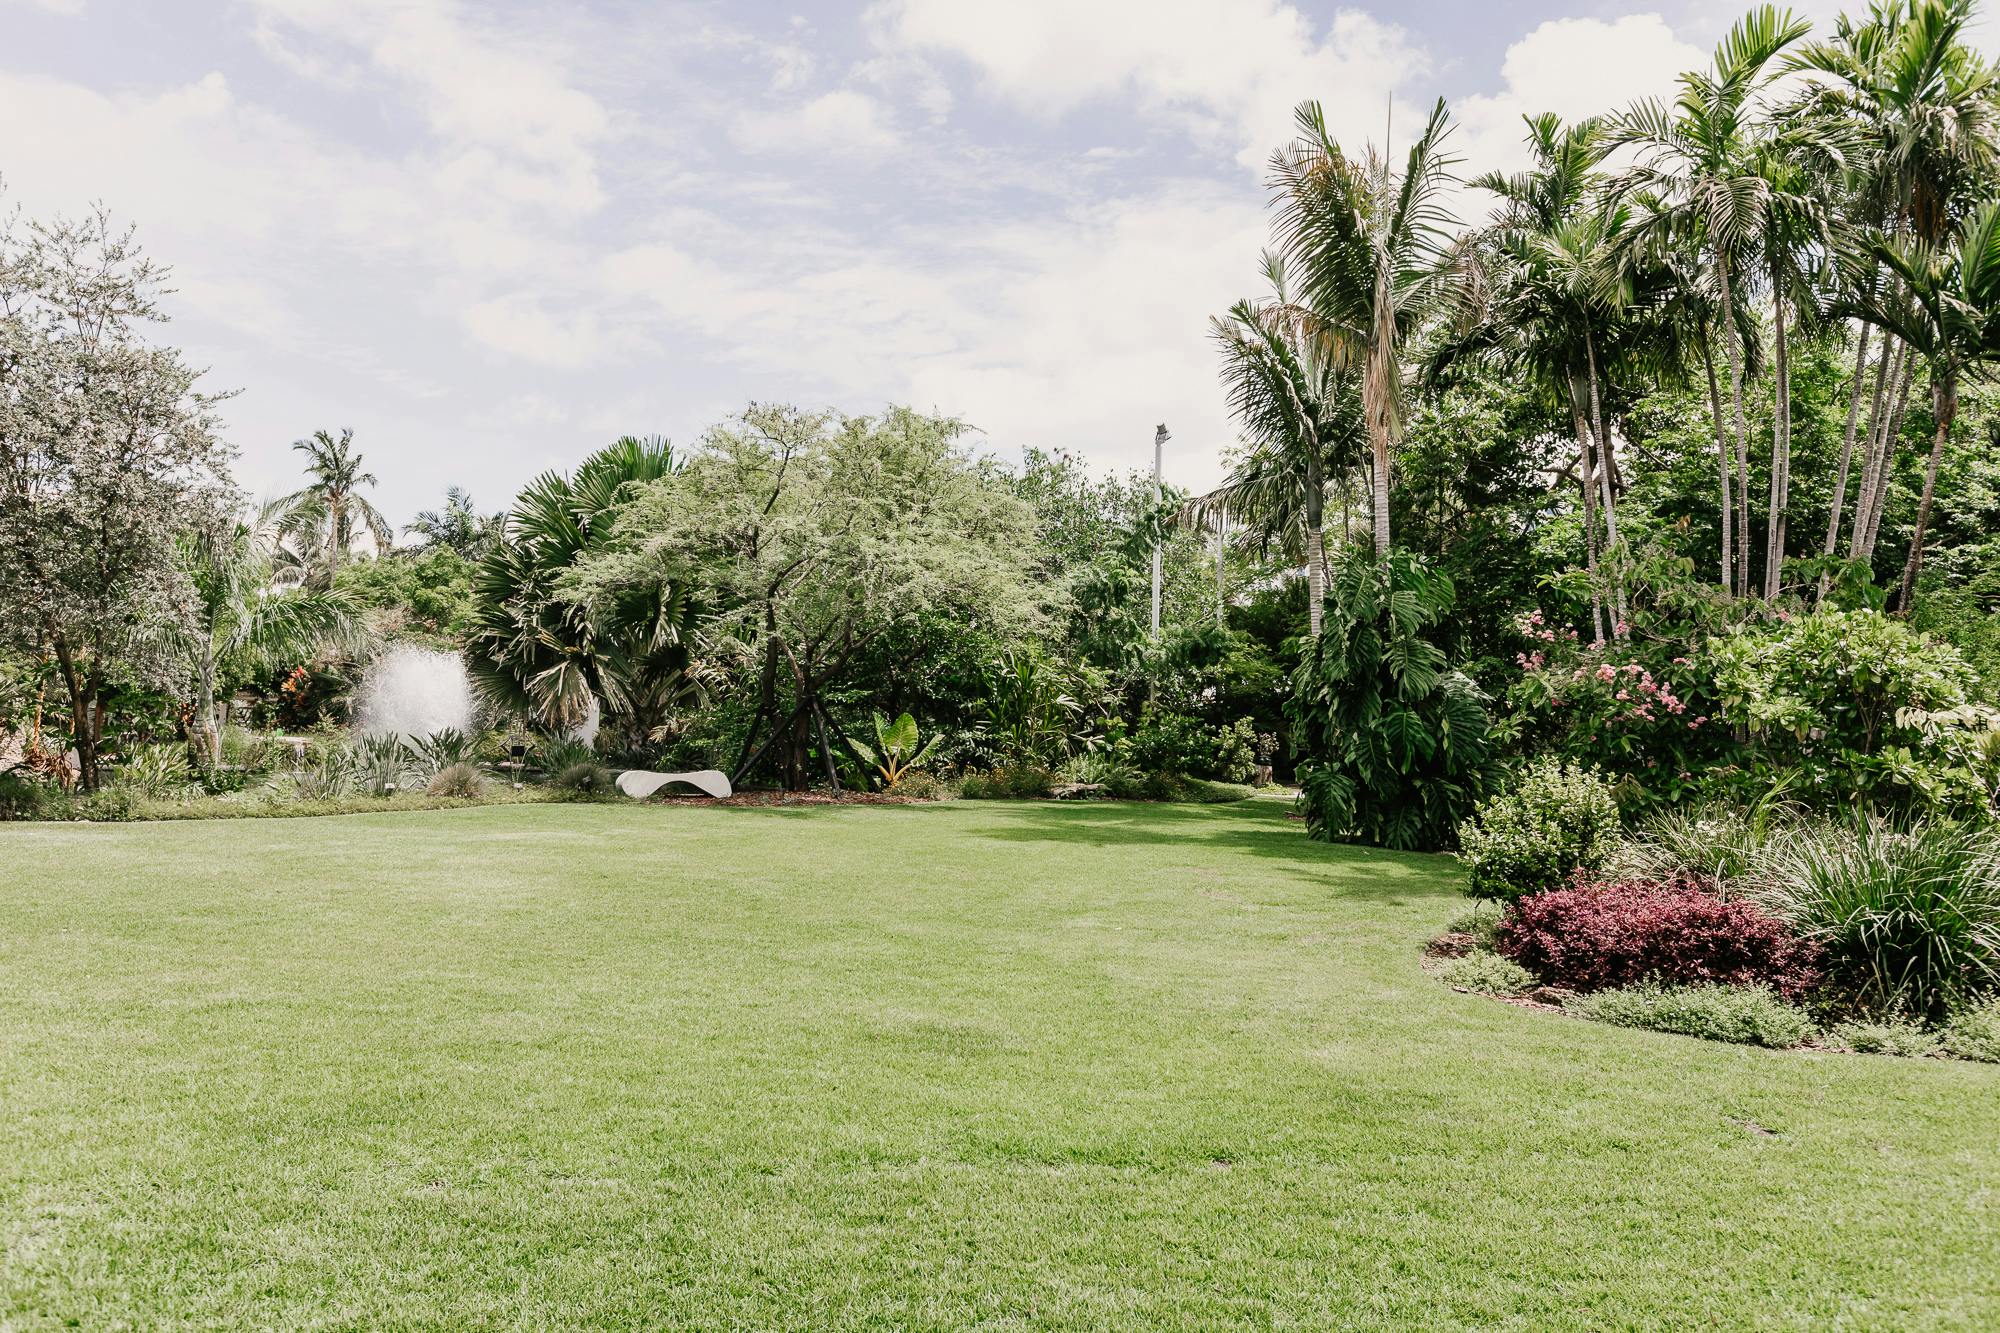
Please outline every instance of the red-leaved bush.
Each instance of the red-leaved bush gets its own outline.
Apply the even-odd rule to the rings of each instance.
[[[1496,950],[1538,975],[1544,983],[1580,991],[1622,987],[1650,979],[1669,984],[1767,984],[1791,999],[1813,989],[1820,979],[1817,947],[1794,936],[1785,924],[1750,901],[1723,898],[1695,881],[1593,881],[1580,875],[1572,886],[1519,899],[1497,927]]]

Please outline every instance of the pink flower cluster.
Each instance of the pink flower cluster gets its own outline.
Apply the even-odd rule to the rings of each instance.
[[[1664,716],[1679,716],[1686,712],[1686,703],[1674,693],[1672,684],[1658,681],[1647,668],[1635,663],[1622,664],[1600,663],[1594,668],[1579,666],[1571,674],[1572,683],[1592,681],[1605,686],[1616,686],[1613,701],[1627,706],[1607,719],[1609,725],[1659,721]],[[1691,729],[1707,721],[1705,716],[1690,723]]]
[[[1576,642],[1578,637],[1574,629],[1561,629],[1548,626],[1542,613],[1538,611],[1515,618],[1516,629],[1526,637],[1544,643],[1555,643],[1559,641]]]

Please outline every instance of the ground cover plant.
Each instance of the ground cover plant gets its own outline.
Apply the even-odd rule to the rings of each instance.
[[[0,903],[0,1321],[19,1325],[372,1326],[1111,1327],[1982,1327],[2000,1317],[1989,1182],[2000,1169],[2000,1070],[1976,1063],[1784,1054],[1582,1022],[1454,992],[1422,975],[1416,949],[1462,909],[1450,861],[1310,842],[1275,800],[1220,807],[1017,804],[742,809],[546,804],[290,821],[0,827],[9,876]]]

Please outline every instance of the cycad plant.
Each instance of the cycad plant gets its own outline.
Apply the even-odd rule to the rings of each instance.
[[[1301,801],[1310,835],[1325,840],[1358,841],[1407,850],[1440,850],[1453,846],[1458,825],[1491,789],[1497,774],[1488,744],[1489,718],[1480,692],[1427,637],[1456,602],[1452,581],[1401,550],[1382,562],[1353,556],[1334,572],[1327,623],[1297,668],[1287,709],[1300,762]]]

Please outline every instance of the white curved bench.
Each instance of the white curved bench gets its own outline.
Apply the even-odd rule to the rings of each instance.
[[[619,790],[629,797],[642,800],[650,797],[672,782],[693,786],[710,797],[727,798],[733,793],[727,774],[714,770],[706,770],[684,773],[663,773],[641,770],[629,770],[617,776],[616,783]]]

